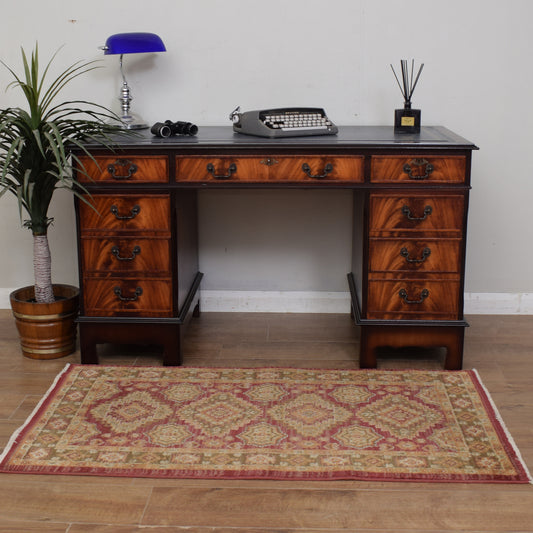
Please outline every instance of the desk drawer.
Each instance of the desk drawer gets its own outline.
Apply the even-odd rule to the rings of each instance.
[[[460,273],[461,255],[462,239],[425,239],[421,240],[407,239],[370,239],[369,250],[370,272],[401,272],[410,274],[415,272],[426,273]]]
[[[108,234],[126,234],[134,232],[139,235],[163,234],[170,237],[170,195],[118,195],[96,194],[91,198],[95,209],[83,202],[79,202],[79,210],[80,226],[82,235],[107,233]]]
[[[371,156],[371,182],[439,183],[463,183],[466,178],[466,158],[462,156],[450,156],[444,157],[420,155],[412,156]]]
[[[135,237],[127,238],[110,237],[106,238],[91,238],[81,238],[81,255],[83,272],[87,275],[97,275],[103,277],[115,277],[136,274],[150,277],[156,275],[169,277],[171,272],[170,263],[170,241],[166,239],[148,239]]]
[[[169,181],[168,158],[164,156],[145,156],[119,157],[115,156],[97,156],[93,159],[83,156],[79,158],[82,164],[86,174],[80,171],[78,173],[78,178],[80,182],[87,182],[96,181],[100,183],[120,183],[124,182],[147,183],[163,183]]]
[[[459,291],[460,285],[459,281],[449,280],[377,280],[368,282],[367,319],[392,319],[396,320],[423,319],[454,320],[459,319]]]
[[[271,156],[232,157],[228,156],[207,158],[202,156],[197,157],[187,156],[176,158],[176,180],[181,182],[246,183],[306,182],[315,183],[348,182],[362,182],[364,178],[364,158],[360,156],[296,156],[292,157],[272,155]]]
[[[436,233],[449,232],[460,235],[462,231],[464,214],[464,195],[435,195],[431,196],[421,195],[381,194],[370,194],[370,218],[369,225],[371,237],[379,236],[380,231],[384,237],[386,232],[408,233],[417,231],[429,236],[428,232]]]
[[[84,297],[85,315],[90,316],[129,316],[162,317],[172,316],[172,285],[171,280],[137,279],[110,279],[84,278]]]

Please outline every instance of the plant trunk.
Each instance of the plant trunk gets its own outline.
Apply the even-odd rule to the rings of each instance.
[[[35,299],[37,303],[51,303],[55,301],[52,284],[51,275],[51,257],[47,235],[33,235],[34,241],[33,249],[35,286]]]

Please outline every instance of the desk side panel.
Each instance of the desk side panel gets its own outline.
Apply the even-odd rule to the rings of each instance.
[[[186,300],[189,292],[198,273],[199,264],[198,259],[198,225],[197,190],[182,190],[174,191],[175,199],[173,203],[175,206],[175,214],[174,218],[176,230],[175,234],[176,236],[174,255],[177,265],[177,282],[178,292],[174,295],[176,306],[179,315]]]
[[[352,247],[352,274],[354,280],[359,309],[364,309],[365,303],[362,299],[364,295],[363,286],[363,281],[365,274],[364,270],[366,265],[365,236],[366,229],[365,222],[366,216],[365,212],[366,208],[366,204],[365,200],[366,194],[364,191],[354,191],[353,204],[353,224]]]

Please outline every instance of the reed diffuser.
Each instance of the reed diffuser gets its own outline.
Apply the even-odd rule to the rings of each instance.
[[[411,64],[410,72],[407,60],[401,60],[401,84],[392,64],[390,65],[402,94],[404,98],[404,109],[395,109],[395,121],[394,126],[395,132],[402,133],[419,133],[421,121],[421,109],[412,109],[412,96],[417,84],[424,66],[422,62],[415,77],[414,73],[415,71],[414,58]]]

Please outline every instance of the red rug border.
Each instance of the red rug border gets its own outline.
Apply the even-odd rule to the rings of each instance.
[[[0,456],[0,473],[36,474],[45,475],[74,475],[129,478],[231,480],[324,481],[411,482],[446,483],[511,484],[533,484],[533,479],[489,392],[483,383],[476,369],[450,370],[399,369],[339,369],[276,367],[217,367],[183,366],[175,368],[218,371],[248,370],[253,371],[269,370],[314,371],[347,371],[361,373],[387,372],[418,373],[465,373],[469,375],[501,443],[519,475],[519,480],[501,476],[469,475],[443,475],[438,479],[428,474],[386,474],[344,471],[317,473],[293,472],[290,476],[285,472],[273,472],[257,471],[244,475],[238,472],[222,471],[197,471],[193,469],[178,471],[174,470],[120,469],[106,468],[105,470],[86,467],[73,468],[57,467],[46,467],[46,471],[39,467],[13,467],[5,468],[5,464],[23,439],[52,401],[66,379],[76,368],[107,367],[121,368],[123,365],[87,365],[67,363],[60,373],[56,376],[48,390],[24,423],[12,435]],[[162,368],[157,366],[130,365],[130,368]]]

